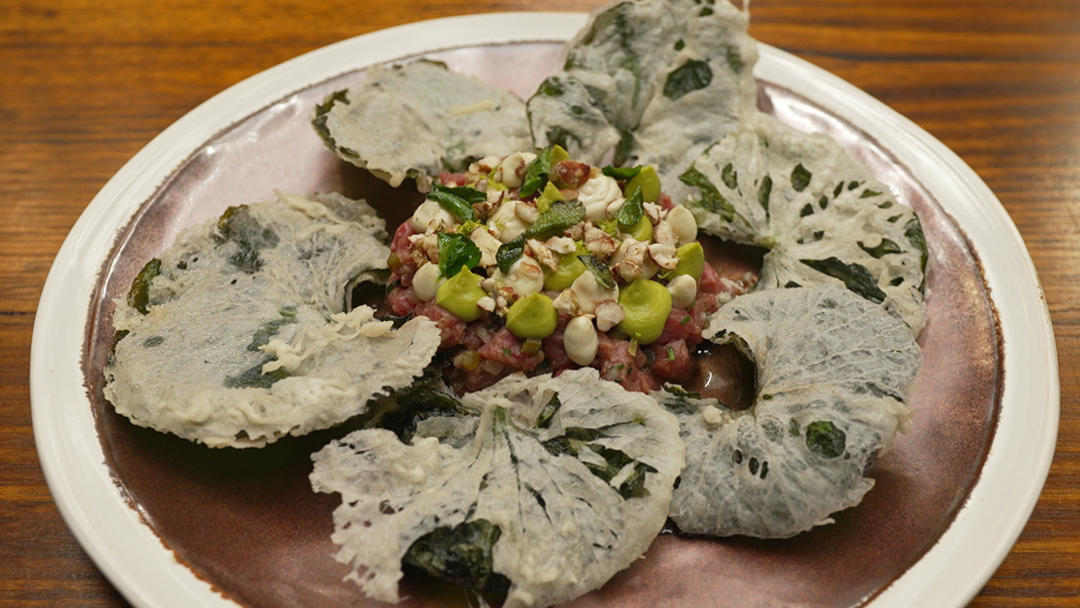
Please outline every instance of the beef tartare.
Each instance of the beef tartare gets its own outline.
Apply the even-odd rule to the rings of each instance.
[[[753,276],[734,280],[720,276],[706,258],[692,213],[663,194],[657,174],[651,167],[601,168],[571,160],[557,145],[534,154],[526,152],[478,160],[464,173],[444,173],[410,218],[398,227],[391,242],[390,276],[386,305],[397,317],[425,316],[439,324],[446,380],[458,393],[482,389],[513,372],[552,373],[588,366],[627,389],[648,392],[668,383],[684,383],[695,373],[693,355],[699,344],[706,315],[752,286]]]

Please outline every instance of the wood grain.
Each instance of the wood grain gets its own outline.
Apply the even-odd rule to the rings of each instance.
[[[28,386],[30,341],[38,298],[53,257],[81,212],[106,181],[149,140],[189,110],[230,85],[296,55],[348,37],[423,19],[489,11],[588,11],[596,4],[586,0],[552,0],[541,5],[523,0],[427,0],[414,4],[368,0],[226,0],[204,4],[172,0],[0,0],[0,345],[0,604],[6,606],[115,607],[127,605],[85,554],[62,521],[45,484],[34,448]],[[1020,540],[971,606],[979,608],[1080,606],[1080,238],[1080,4],[1070,0],[1001,1],[967,0],[754,0],[752,33],[761,41],[781,47],[844,78],[906,115],[960,155],[997,194],[1025,240],[1041,279],[1057,337],[1062,397],[1058,448],[1044,492]]]

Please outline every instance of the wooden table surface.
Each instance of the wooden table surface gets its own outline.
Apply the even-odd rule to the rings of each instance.
[[[223,0],[197,3],[174,0],[0,0],[0,606],[114,607],[128,605],[84,553],[63,522],[47,488],[35,453],[28,385],[30,342],[38,299],[52,260],[76,219],[106,181],[148,141],[188,111],[224,88],[289,58],[342,39],[409,22],[460,14],[501,11],[589,11],[593,0],[557,0],[544,4],[518,0],[425,0],[415,3],[369,0]],[[1080,2],[1069,0],[799,0],[754,0],[752,34],[841,76],[913,120],[960,155],[999,197],[1025,240],[1043,284],[1057,338],[1062,394],[1058,449],[1042,496],[1014,549],[971,605],[977,607],[1080,606],[1080,373],[1080,78]]]

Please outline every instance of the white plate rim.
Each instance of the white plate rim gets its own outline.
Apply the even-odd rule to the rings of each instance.
[[[168,174],[216,134],[273,101],[347,71],[426,52],[473,45],[568,40],[585,24],[586,15],[577,13],[485,13],[417,22],[359,36],[312,51],[255,75],[214,96],[171,125],[136,154],[98,193],[73,227],[57,255],[42,292],[35,321],[31,350],[30,388],[35,442],[48,486],[67,525],[90,557],[129,602],[141,608],[235,607],[178,561],[123,496],[107,466],[84,385],[81,363],[86,319],[102,261],[108,257],[117,235]],[[1033,263],[1020,235],[1000,202],[973,170],[943,144],[909,120],[842,79],[774,47],[761,43],[757,77],[790,89],[844,117],[875,138],[904,164],[962,227],[983,264],[986,281],[1002,325],[1005,379],[999,422],[979,480],[951,525],[928,552],[868,604],[873,608],[900,608],[914,605],[965,606],[993,574],[1019,537],[1042,491],[1056,445],[1060,398],[1056,348],[1049,313]]]

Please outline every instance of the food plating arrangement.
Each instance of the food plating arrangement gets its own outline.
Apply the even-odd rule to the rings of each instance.
[[[336,193],[279,193],[275,201],[237,203],[214,220],[184,229],[166,252],[146,261],[111,314],[115,339],[103,370],[103,395],[117,412],[135,424],[213,448],[259,450],[280,440],[346,425],[352,430],[312,453],[311,494],[339,495],[331,540],[359,595],[396,604],[406,572],[419,571],[467,588],[476,603],[539,608],[568,602],[599,588],[643,556],[658,535],[787,539],[831,522],[834,514],[859,504],[874,485],[873,465],[913,422],[909,398],[924,357],[917,340],[927,322],[927,275],[931,254],[919,215],[836,141],[785,125],[758,108],[757,46],[748,33],[749,12],[722,0],[634,0],[601,6],[564,50],[562,69],[547,77],[527,101],[425,58],[371,67],[360,84],[328,94],[308,118],[328,151],[395,188],[415,187],[424,198],[397,227],[379,215],[377,204]]]

